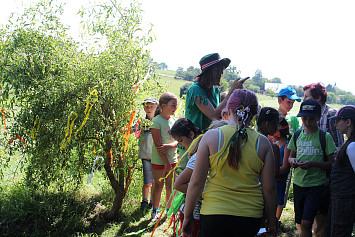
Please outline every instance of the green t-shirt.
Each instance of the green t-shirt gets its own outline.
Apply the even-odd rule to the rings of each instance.
[[[218,87],[215,86],[209,91],[204,90],[199,84],[200,83],[196,82],[190,86],[186,95],[185,113],[185,117],[193,122],[194,125],[199,128],[202,133],[206,131],[212,121],[206,116],[202,113],[195,103],[195,97],[199,97],[198,104],[202,103],[207,105],[209,101],[215,109],[219,105],[220,101],[219,102],[220,94],[219,96],[220,91]]]
[[[180,146],[178,146],[178,155],[180,158],[179,166],[184,167],[186,167],[187,164],[189,159],[188,157],[188,153],[185,152],[188,151],[184,148]]]
[[[296,142],[298,147],[295,147],[294,142],[294,135],[291,139],[288,145],[288,148],[296,153],[297,161],[307,161],[324,162],[324,157],[322,148],[320,143],[319,136],[319,127],[317,131],[309,134],[304,134],[303,129]],[[307,170],[297,167],[294,172],[294,184],[295,184],[301,187],[312,187],[321,185],[325,184],[326,178],[326,170],[324,169],[313,167]],[[325,150],[327,155],[334,153],[337,149],[331,136],[327,131],[326,133],[326,145]]]
[[[171,143],[175,141],[171,135],[169,134],[171,128],[175,122],[175,119],[171,116],[169,120],[167,120],[163,118],[159,115],[156,116],[156,117],[152,119],[153,124],[149,128],[159,129],[160,131],[161,138],[162,144],[166,144]],[[157,150],[155,146],[155,144],[153,144],[152,150],[151,163],[153,164],[160,165],[164,165],[164,163]],[[171,149],[166,152],[166,154],[168,159],[171,165],[172,164],[177,163],[177,149]]]
[[[292,136],[294,132],[301,128],[298,117],[294,115],[290,114],[291,115],[286,116],[286,118],[285,118],[289,125],[289,131]]]

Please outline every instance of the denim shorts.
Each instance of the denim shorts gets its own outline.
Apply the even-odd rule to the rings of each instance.
[[[143,178],[144,184],[149,184],[154,183],[154,176],[151,161],[152,160],[142,159],[143,169]]]
[[[322,195],[324,192],[324,185],[317,186],[311,187],[301,187],[295,184],[293,184],[294,199],[295,221],[297,224],[301,224],[301,221],[304,220],[308,221],[311,223],[313,223],[314,218],[320,208],[320,204],[322,199]]]

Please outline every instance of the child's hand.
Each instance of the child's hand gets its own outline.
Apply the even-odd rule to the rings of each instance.
[[[296,158],[290,158],[290,165],[292,168],[296,168],[299,167],[299,163]]]
[[[163,144],[160,146],[156,147],[158,152],[160,153],[164,153],[164,155],[167,151],[171,149],[169,144]]]
[[[312,161],[302,161],[298,163],[298,166],[301,168],[305,170],[307,170],[313,167]]]
[[[191,226],[193,231],[195,227],[194,219],[193,216],[189,217],[188,216],[184,216],[183,227],[182,226],[183,232],[184,234],[188,236],[192,236],[192,234],[190,230]]]

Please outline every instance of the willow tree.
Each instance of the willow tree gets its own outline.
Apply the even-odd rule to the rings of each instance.
[[[9,144],[9,150],[25,146],[27,155],[26,182],[33,187],[57,187],[61,189],[69,189],[80,184],[93,160],[93,150],[96,149],[96,154],[105,157],[104,169],[115,194],[114,204],[106,217],[110,219],[116,217],[122,205],[130,176],[129,168],[137,157],[136,142],[125,134],[116,131],[140,117],[139,107],[148,90],[152,95],[157,95],[160,88],[154,77],[147,77],[151,71],[149,53],[146,49],[148,44],[152,42],[150,30],[144,31],[142,25],[142,15],[139,3],[133,2],[127,8],[114,1],[98,4],[93,7],[87,7],[79,11],[82,21],[84,38],[90,40],[77,42],[67,34],[69,27],[60,22],[64,7],[52,1],[43,1],[32,7],[25,9],[23,14],[16,18],[12,18],[7,26],[1,32],[1,81],[4,92],[2,103],[13,123],[8,129],[11,136],[23,141]]]

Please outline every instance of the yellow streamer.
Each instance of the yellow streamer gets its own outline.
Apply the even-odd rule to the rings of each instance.
[[[71,136],[73,128],[74,122],[77,118],[78,116],[76,112],[71,112],[68,117],[67,127],[65,135],[65,137],[61,143],[62,144],[60,148],[61,151],[70,141],[71,139]],[[70,118],[73,113],[76,116],[70,124]],[[68,138],[66,141],[67,136]]]
[[[85,117],[82,123],[79,128],[75,133],[74,136],[78,135],[77,134],[82,128],[86,123],[89,116],[91,110],[94,104],[98,99],[98,97],[97,90],[93,90],[90,94],[88,98],[87,99],[86,107],[84,112],[85,116]],[[95,97],[93,101],[91,106],[89,108],[90,100],[90,99],[93,94],[95,95]]]
[[[34,122],[33,129],[32,127],[31,134],[32,140],[36,140],[35,139],[38,133],[41,119],[39,119],[37,126],[36,132],[35,129],[36,123],[38,119],[36,117],[36,120]]]
[[[187,150],[181,157],[183,157],[190,151],[193,146],[192,145],[198,141],[199,141],[200,137],[201,137],[204,135],[202,134],[200,135],[192,141],[192,142]],[[159,183],[160,182],[163,180],[167,179],[167,178],[170,174],[172,172],[176,170],[179,166],[180,162],[182,159],[180,159],[177,164],[174,168],[170,170],[166,176],[159,179]]]
[[[135,117],[136,112],[135,109],[132,113],[128,126],[127,125],[125,133],[123,137],[125,140],[124,151],[122,155],[122,159],[124,157],[126,150],[127,152],[129,137],[130,133],[130,129],[132,125],[134,117]]]
[[[182,100],[179,105],[178,110],[177,108],[176,114],[178,114],[181,109],[181,108],[185,106],[185,102],[187,101],[183,100]]]

